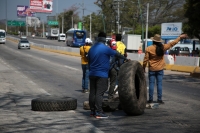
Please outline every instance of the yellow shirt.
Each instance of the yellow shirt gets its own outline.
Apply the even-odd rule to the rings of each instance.
[[[86,52],[88,53],[88,52],[91,47],[92,46],[81,46],[80,49],[81,60],[81,64],[88,64],[88,62],[87,58],[86,58],[84,53]],[[83,50],[83,48],[84,48],[84,49]],[[85,49],[85,52],[84,51]]]
[[[154,43],[153,45],[146,48],[145,55],[143,62],[143,67],[145,68],[148,62],[149,68],[149,70],[154,71],[156,71],[163,70],[163,69],[165,66],[164,55],[162,56],[157,56],[156,53],[156,46]],[[177,39],[167,44],[162,45],[164,46],[164,51],[168,50],[169,49],[175,45],[180,41],[180,37],[177,38]]]

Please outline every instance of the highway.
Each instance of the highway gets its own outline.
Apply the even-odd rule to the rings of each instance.
[[[190,77],[188,73],[184,73],[169,71],[165,71],[163,83],[163,100],[165,104],[156,109],[146,109],[144,114],[139,116],[128,116],[121,110],[117,110],[114,112],[106,112],[109,116],[109,118],[100,120],[89,116],[90,112],[91,111],[83,109],[83,102],[88,100],[89,94],[85,94],[81,92],[81,82],[82,74],[80,57],[71,56],[38,50],[31,48],[31,50],[23,49],[17,50],[17,43],[8,40],[6,44],[0,44],[0,98],[1,102],[0,115],[0,133],[14,132],[27,133],[32,132],[36,133],[51,132],[67,133],[65,132],[94,133],[123,133],[133,133],[137,132],[144,133],[167,133],[171,132],[176,133],[200,133],[200,116],[199,112],[200,108],[200,79]],[[48,96],[61,97],[68,96],[78,99],[78,105],[76,110],[55,112],[49,112],[31,111],[31,100],[38,97],[50,97]],[[57,40],[35,39],[28,38],[31,42],[49,45],[67,46],[64,42],[58,42]],[[154,100],[156,100],[157,93],[155,88]],[[146,81],[147,79],[147,72],[146,75]]]

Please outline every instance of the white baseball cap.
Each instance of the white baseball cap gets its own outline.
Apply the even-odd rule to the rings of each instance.
[[[92,40],[90,38],[86,38],[85,41],[85,43],[90,43],[88,44],[92,43]]]

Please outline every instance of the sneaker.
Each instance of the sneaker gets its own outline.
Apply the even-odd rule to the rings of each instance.
[[[154,100],[148,100],[147,103],[149,103],[149,104],[154,102],[152,101]]]
[[[108,118],[110,116],[105,115],[107,114],[102,113],[98,113],[96,112],[95,118],[100,119]]]
[[[162,100],[158,100],[157,103],[161,104],[165,104],[164,103]]]
[[[86,89],[85,88],[84,93],[89,93],[89,91],[90,90]]]
[[[95,111],[91,111],[90,113],[90,117],[95,117],[96,113]]]

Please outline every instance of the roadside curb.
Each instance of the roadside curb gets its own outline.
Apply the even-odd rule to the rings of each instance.
[[[197,78],[200,78],[200,67],[196,67],[194,71],[194,73],[190,73],[190,76]]]
[[[197,66],[185,66],[177,65],[173,65],[171,68],[172,71],[187,72],[190,73],[194,73],[194,71]]]

